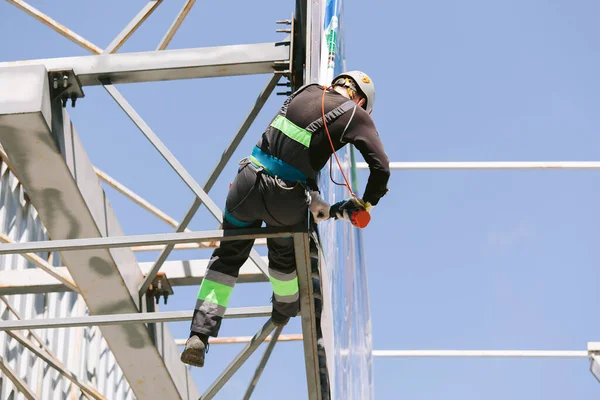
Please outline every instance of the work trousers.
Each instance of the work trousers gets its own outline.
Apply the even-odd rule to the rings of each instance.
[[[306,190],[301,184],[283,181],[270,176],[250,163],[243,161],[228,193],[222,229],[260,228],[263,222],[269,227],[273,227],[307,225],[308,206]],[[217,337],[234,285],[239,275],[239,270],[248,258],[255,240],[234,240],[222,241],[219,247],[215,249],[209,262],[208,269],[200,287],[191,326],[191,332]],[[299,312],[299,295],[293,237],[279,237],[267,239],[270,282],[273,290],[273,308],[284,316],[293,317]]]

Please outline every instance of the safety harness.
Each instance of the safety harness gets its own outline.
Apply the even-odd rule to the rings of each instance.
[[[300,93],[307,88],[318,84],[313,84],[304,86],[287,98],[276,117],[272,121],[264,135],[270,146],[277,142],[277,146],[286,156],[286,161],[271,154],[261,148],[260,143],[253,150],[249,158],[253,165],[258,168],[262,167],[265,173],[273,177],[277,177],[283,180],[305,184],[308,179],[314,179],[318,172],[313,169],[310,163],[309,150],[312,135],[324,127],[325,122],[328,126],[348,111],[356,107],[356,103],[349,100],[313,121],[305,127],[300,127],[296,125],[286,117],[289,104]]]
[[[276,179],[280,179],[289,183],[300,183],[306,188],[308,179],[315,179],[318,173],[311,167],[309,150],[312,135],[324,127],[331,124],[348,111],[358,106],[351,100],[346,101],[332,110],[316,119],[303,128],[296,125],[286,117],[289,104],[295,97],[307,88],[319,84],[309,84],[302,87],[286,99],[279,112],[268,127],[258,144],[254,147],[250,156],[240,163],[250,162],[257,171],[257,183],[260,178],[261,172]],[[276,145],[280,152],[285,154],[286,161],[279,158],[262,149],[263,139],[271,146]],[[252,222],[245,222],[235,219],[231,214],[236,207],[231,210],[225,210],[225,218],[231,223],[239,227],[248,227]],[[256,189],[256,183],[251,190]]]

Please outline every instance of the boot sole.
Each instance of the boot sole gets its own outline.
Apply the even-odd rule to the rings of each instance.
[[[200,368],[204,366],[204,351],[202,350],[189,349],[185,349],[181,356],[181,361],[186,364]]]

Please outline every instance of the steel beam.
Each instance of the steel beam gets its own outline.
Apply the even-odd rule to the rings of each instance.
[[[199,199],[204,203],[209,211],[219,223],[222,223],[223,213],[191,175],[145,122],[141,117],[114,86],[105,82],[104,87],[108,92],[135,124],[172,168],[196,196]],[[250,257],[263,272],[268,277],[268,267],[264,264],[255,250],[251,250]],[[150,281],[147,280],[140,285],[139,290],[140,297],[144,295],[149,285]],[[156,274],[158,269],[152,272]]]
[[[81,389],[82,392],[85,393],[95,399],[100,400],[105,400],[104,396],[94,389],[80,383],[77,375],[66,368],[63,363],[57,360],[49,354],[39,348],[31,341],[16,331],[11,331],[6,333],[46,363],[51,367],[59,372],[63,376]],[[16,322],[27,322],[25,321],[13,321]]]
[[[274,330],[272,339],[269,343],[258,366],[246,392],[243,399],[245,400],[249,400],[267,363],[280,335],[282,331],[283,327],[281,326]]]
[[[300,297],[300,305],[302,324],[302,330],[304,346],[305,364],[309,400],[318,400],[322,399],[318,357],[316,313],[313,296],[313,285],[310,252],[310,245],[308,233],[295,233],[293,236],[294,242]]]
[[[395,170],[517,170],[548,169],[591,170],[600,169],[600,162],[596,161],[495,161],[484,161],[482,162],[390,162],[390,169]],[[356,162],[357,169],[369,169],[367,162]]]
[[[0,296],[7,295],[59,292],[72,291],[56,279],[41,270],[33,268],[19,270],[6,270],[0,271]],[[201,284],[208,265],[209,259],[198,259],[186,261],[177,260],[167,261],[162,268],[171,286],[188,286]],[[247,261],[242,267],[236,283],[269,282],[264,275],[251,261]],[[70,278],[70,274],[66,267],[54,267],[55,272],[66,278]],[[152,261],[139,264],[143,274],[147,274],[154,264]],[[267,258],[263,257],[263,261],[267,262]]]
[[[64,26],[22,0],[6,0],[10,3],[16,6],[31,16],[73,42],[86,49],[97,54],[102,54],[102,49]]]
[[[584,350],[580,351],[574,350],[373,350],[372,357],[399,357],[403,358],[422,357],[429,357],[438,358],[448,357],[455,358],[468,357],[501,358],[588,358],[588,352]]]
[[[236,337],[225,337],[209,338],[209,344],[221,345],[224,344],[237,344],[248,343],[252,340],[251,336],[241,336]],[[288,334],[286,335],[280,335],[278,338],[278,342],[285,342],[302,341],[302,334]],[[175,339],[175,343],[179,346],[185,346],[187,339]],[[265,340],[265,342],[269,342],[274,337],[268,336]]]
[[[203,192],[208,193],[212,188],[227,163],[228,163],[239,144],[249,129],[273,91],[281,77],[278,75],[273,75],[265,87],[259,95],[254,105],[223,154],[207,180],[203,188]],[[175,246],[169,245],[162,251],[153,267],[148,274],[143,284],[140,289],[140,293],[145,293],[148,287]],[[183,232],[191,221],[202,203],[202,200],[198,195],[180,224],[177,228],[177,232]],[[264,262],[261,270],[267,275],[268,268]],[[253,253],[251,259],[258,260],[257,254]],[[261,267],[257,262],[257,266]]]
[[[169,322],[190,321],[193,315],[193,311],[171,311],[169,312],[152,312],[140,313],[118,314],[96,315],[83,317],[61,318],[28,320],[6,321],[0,321],[0,331],[11,331],[25,329],[48,329],[90,326],[129,325],[143,323]],[[271,316],[272,306],[256,306],[258,307],[229,308],[223,318],[234,319]]]
[[[173,218],[127,187],[115,179],[96,167],[94,169],[99,178],[104,182],[149,212],[164,222],[174,227],[178,227],[178,222]]]
[[[225,230],[156,234],[125,236],[95,237],[76,239],[41,241],[20,243],[6,244],[0,246],[0,255],[7,254],[17,254],[33,252],[57,251],[86,250],[117,248],[123,248],[135,246],[198,242],[216,240],[222,241],[233,240],[244,240],[255,239],[259,237],[272,238],[290,235],[295,231],[291,227],[270,227],[268,228]]]
[[[28,400],[38,400],[38,398],[29,386],[7,365],[2,356],[0,356],[0,370],[14,385],[19,392]]]
[[[105,48],[103,54],[108,54],[115,53],[127,40],[143,23],[155,10],[160,4],[164,0],[150,0],[144,7],[130,22],[109,45],[106,49]]]
[[[70,291],[78,292],[77,287],[70,276],[65,275],[61,273],[54,267],[37,255],[33,253],[26,253],[22,255],[28,260],[37,266],[48,275],[49,275],[60,282]],[[16,243],[10,239],[6,234],[0,233],[0,243]],[[0,286],[4,286],[7,282],[1,282]],[[24,270],[18,270],[21,271],[25,271],[29,269]],[[10,269],[5,271],[11,271]]]
[[[124,235],[66,110],[59,101],[51,102],[47,70],[41,65],[36,66],[0,68],[0,143],[6,152],[15,171],[39,215],[50,237],[57,240]],[[178,399],[194,398],[198,392],[185,366],[180,363],[178,351],[167,328],[159,332],[160,337],[152,337],[143,323],[124,326],[104,326],[101,331],[137,398],[141,400],[159,397]],[[138,288],[144,278],[131,249],[63,251],[61,257],[85,300],[91,314],[135,313],[140,312]],[[155,340],[164,344],[158,348],[155,344]],[[11,244],[3,244],[0,248],[8,248]]]
[[[208,400],[213,398],[243,364],[254,352],[275,327],[270,318],[261,329],[256,333],[251,342],[247,344],[244,348],[226,368],[210,387],[205,391],[200,400]]]
[[[262,43],[260,44],[236,45],[189,49],[113,54],[7,62],[0,63],[0,68],[43,65],[50,71],[55,70],[59,71],[72,69],[78,77],[83,86],[94,85],[101,85],[101,79],[108,79],[113,84],[190,79],[240,75],[273,73],[275,61],[287,61],[289,57],[289,46],[276,43]]]
[[[193,6],[196,0],[186,0],[186,2],[171,26],[161,41],[156,50],[158,51],[166,49],[169,44]]]
[[[67,368],[51,351],[41,338],[32,331],[28,331],[28,336],[30,335],[38,344],[42,348],[40,349],[26,337],[19,338],[14,336],[14,332],[8,332],[8,335],[17,340],[36,355],[43,350],[53,361],[53,367],[80,389],[86,398],[92,398],[98,400],[105,400],[104,396],[92,387],[80,381],[76,375],[70,372]],[[4,297],[0,296],[0,300],[4,303],[6,307],[18,320],[23,320],[19,314]]]

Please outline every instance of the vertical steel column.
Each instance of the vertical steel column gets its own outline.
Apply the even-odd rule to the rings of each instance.
[[[308,233],[294,233],[293,235],[297,269],[300,298],[300,303],[306,372],[309,400],[318,400],[322,399],[318,355],[316,316],[313,294],[313,284],[310,254],[310,241]]]

